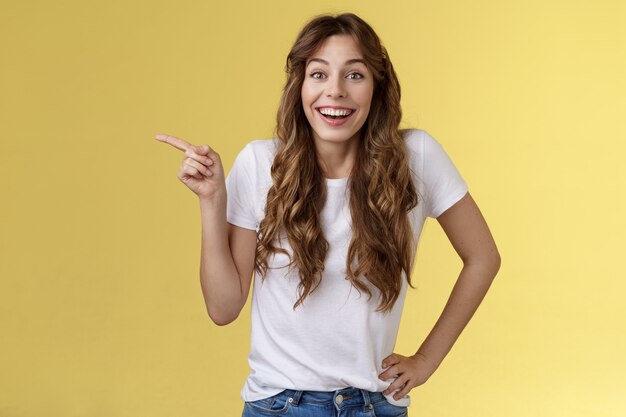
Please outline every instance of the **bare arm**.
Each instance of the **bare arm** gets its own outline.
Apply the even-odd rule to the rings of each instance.
[[[227,193],[223,168],[219,154],[207,145],[195,146],[180,138],[164,134],[156,134],[155,139],[168,144],[184,152],[185,156],[177,177],[199,197],[202,223],[202,242],[200,272],[201,285],[208,314],[217,325],[226,325],[237,318],[247,299],[252,275],[256,245],[256,231],[243,228],[228,224],[226,215],[227,201]]]
[[[206,201],[201,199],[200,203],[202,222],[202,242],[200,272],[201,285],[208,314],[215,323],[219,325],[229,324],[237,318],[247,300],[252,278],[256,245],[256,231],[246,229],[227,223],[226,218],[226,196]]]
[[[418,350],[417,354],[422,355],[431,366],[433,373],[446,356],[482,301],[500,267],[501,259],[495,243],[487,224],[471,195],[467,193],[464,197],[443,213],[437,219],[464,264],[459,276],[443,311],[434,327]]]
[[[479,306],[499,269],[501,261],[499,253],[485,220],[471,195],[467,194],[437,218],[439,222],[464,264],[456,283],[441,315],[431,331],[416,353],[409,357],[393,353],[383,360],[382,367],[387,369],[378,376],[384,380],[397,376],[384,392],[386,395],[397,390],[393,397],[399,400],[413,388],[426,382],[439,366]]]

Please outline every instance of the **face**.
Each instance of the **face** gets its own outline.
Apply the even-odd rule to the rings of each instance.
[[[320,47],[307,61],[304,80],[301,91],[301,95],[304,111],[312,129],[314,139],[317,144],[321,141],[336,142],[347,142],[353,140],[358,140],[361,128],[365,122],[369,113],[374,86],[372,74],[365,64],[359,46],[351,35],[334,35],[327,38]]]

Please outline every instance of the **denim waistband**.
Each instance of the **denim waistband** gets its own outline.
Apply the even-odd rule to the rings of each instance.
[[[382,392],[373,392],[353,387],[349,387],[334,391],[306,391],[287,389],[280,394],[290,397],[293,405],[298,405],[301,401],[313,403],[327,403],[331,402],[345,406],[361,405],[368,406],[372,403],[375,403],[384,399]]]

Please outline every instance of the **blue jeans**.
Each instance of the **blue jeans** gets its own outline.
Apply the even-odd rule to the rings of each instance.
[[[255,401],[245,402],[242,417],[262,417],[273,416],[302,417],[408,417],[408,407],[397,406],[388,402],[381,392],[373,392],[351,387],[333,391],[299,391],[287,389],[273,396]]]

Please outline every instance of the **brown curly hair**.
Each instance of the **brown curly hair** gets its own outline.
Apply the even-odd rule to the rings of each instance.
[[[358,278],[362,275],[381,292],[381,301],[376,311],[390,311],[400,294],[403,270],[409,285],[413,288],[410,278],[415,252],[412,232],[408,212],[418,204],[418,196],[412,179],[403,133],[399,126],[402,114],[400,103],[400,85],[386,50],[374,30],[353,12],[337,15],[319,15],[307,23],[300,32],[286,60],[285,70],[287,78],[277,114],[275,134],[279,140],[271,171],[273,185],[268,191],[264,219],[260,222],[254,269],[264,278],[268,268],[268,256],[280,252],[290,257],[290,269],[295,261],[300,277],[298,289],[299,297],[294,305],[294,309],[319,286],[329,245],[322,232],[320,215],[326,199],[326,184],[324,174],[319,164],[310,126],[303,109],[301,91],[305,74],[306,61],[329,36],[343,34],[352,35],[359,45],[367,65],[374,77],[374,89],[369,115],[362,127],[356,160],[348,181],[353,232],[346,262],[347,279],[360,291],[365,291],[371,300],[372,293],[366,284]],[[293,257],[283,248],[276,245],[277,239],[286,236],[293,251]]]

